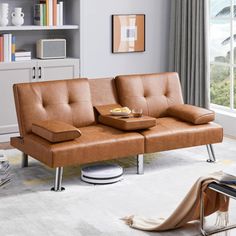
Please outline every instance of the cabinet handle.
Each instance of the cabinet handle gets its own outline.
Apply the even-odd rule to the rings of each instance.
[[[35,79],[36,77],[36,73],[35,75],[36,68],[34,66],[32,72],[33,70],[33,73],[32,78]]]
[[[39,79],[43,78],[42,77],[42,69],[43,68],[39,67]]]

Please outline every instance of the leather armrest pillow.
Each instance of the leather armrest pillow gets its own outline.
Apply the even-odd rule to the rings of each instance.
[[[45,120],[47,121],[42,121],[34,122],[32,125],[32,132],[37,135],[53,143],[68,141],[73,140],[81,136],[81,134],[80,130],[73,126],[69,124],[60,121],[52,120]]]
[[[167,113],[168,115],[190,123],[197,124],[195,125],[210,123],[208,122],[214,121],[215,117],[215,113],[213,111],[206,109],[190,105],[186,104],[177,104],[179,105],[175,105],[168,108]]]

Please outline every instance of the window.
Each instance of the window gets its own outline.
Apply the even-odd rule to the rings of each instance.
[[[211,103],[218,107],[227,109],[231,111],[236,111],[236,0],[209,0],[210,2],[209,9],[210,7],[210,41],[209,39],[210,47],[210,93]]]

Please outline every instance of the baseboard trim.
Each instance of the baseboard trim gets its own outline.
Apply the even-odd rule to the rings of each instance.
[[[1,134],[0,137],[0,143],[3,142],[10,142],[10,138],[12,137],[19,136],[19,133],[11,133],[7,134]]]

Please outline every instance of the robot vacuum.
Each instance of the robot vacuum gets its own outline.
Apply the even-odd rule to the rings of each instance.
[[[96,184],[109,184],[117,182],[122,180],[123,178],[123,169],[121,166],[114,164],[94,164],[96,165],[87,166],[81,169],[81,180],[87,183]]]

